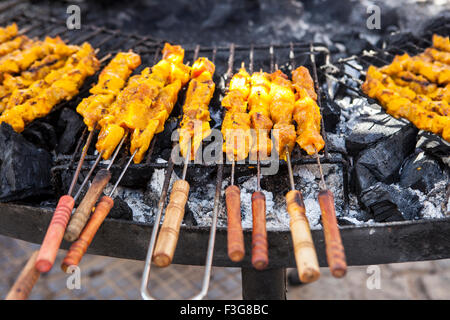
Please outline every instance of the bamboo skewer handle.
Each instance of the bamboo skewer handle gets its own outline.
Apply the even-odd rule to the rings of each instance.
[[[268,255],[268,246],[266,226],[266,200],[264,194],[259,191],[255,191],[252,196],[252,209],[253,221],[252,244],[252,263],[256,270],[262,270],[266,268],[269,262]]]
[[[171,264],[178,240],[180,227],[185,211],[185,207],[188,197],[190,187],[188,182],[184,180],[178,180],[174,183],[170,197],[170,201],[167,207],[163,224],[159,233],[157,242],[155,247],[155,251],[153,256],[153,260],[156,265],[160,267],[166,267]]]
[[[308,222],[305,213],[306,211],[301,192],[297,190],[291,190],[286,195],[287,210],[290,216],[290,226],[296,263],[300,280],[305,283],[312,282],[318,279],[320,275],[320,271],[317,257]]]
[[[52,267],[62,240],[64,235],[65,230],[75,203],[73,197],[64,194],[60,199],[54,213],[39,251],[35,266],[40,272],[48,272]]]
[[[38,251],[34,251],[30,258],[21,272],[19,276],[13,286],[10,290],[5,299],[6,300],[26,300],[31,292],[41,273],[36,269],[35,265],[38,254]]]
[[[225,191],[228,223],[227,233],[228,231],[228,256],[233,262],[237,262],[241,261],[244,257],[245,253],[243,232],[241,223],[240,192],[240,188],[234,185],[230,185]]]
[[[77,240],[72,244],[63,261],[61,267],[63,271],[66,271],[68,267],[73,265],[75,266],[79,264],[96,234],[96,233],[114,205],[114,201],[111,197],[107,196],[103,196],[97,206],[94,212]]]
[[[92,210],[110,179],[111,179],[111,173],[109,170],[103,169],[98,172],[93,180],[92,184],[89,189],[82,201],[76,210],[70,221],[64,236],[64,239],[71,242],[75,241],[79,236],[91,214]]]
[[[333,194],[328,190],[323,190],[319,192],[318,199],[321,210],[323,227],[326,246],[326,252],[328,264],[331,272],[333,276],[338,278],[343,277],[346,273],[347,267],[345,253],[337,223],[335,211],[334,200]]]

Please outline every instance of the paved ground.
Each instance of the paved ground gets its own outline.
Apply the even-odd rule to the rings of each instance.
[[[343,279],[333,279],[326,268],[322,268],[322,275],[320,280],[312,284],[301,286],[288,286],[288,299],[450,299],[450,260],[382,265],[373,269],[366,267],[350,267],[347,276]],[[81,289],[68,290],[67,285],[68,276],[56,267],[49,273],[41,276],[29,299],[140,299],[139,288],[143,266],[143,262],[88,255],[83,260],[81,266]],[[155,274],[151,284],[155,295],[160,298],[179,299],[191,296],[199,290],[203,269],[199,267],[175,265],[165,269],[155,269]],[[38,246],[22,241],[0,236],[0,298],[3,299],[31,253]],[[241,299],[241,277],[240,270],[236,268],[214,268],[207,299]],[[64,255],[61,250],[56,263],[58,267]]]

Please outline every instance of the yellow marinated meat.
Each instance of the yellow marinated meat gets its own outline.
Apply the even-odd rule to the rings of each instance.
[[[90,90],[91,95],[81,101],[77,108],[77,112],[83,116],[84,122],[90,131],[94,130],[99,120],[108,113],[109,108],[122,88],[125,86],[127,80],[131,74],[141,63],[141,59],[139,55],[131,51],[127,52],[119,52],[108,64],[102,71],[99,76],[97,84],[93,87]]]
[[[159,94],[162,88],[172,80],[176,81],[178,79],[184,85],[189,79],[189,68],[181,63],[184,57],[184,50],[179,46],[172,46],[166,42],[163,52],[163,58],[155,65],[151,68],[145,68],[140,74],[130,78],[126,87],[118,94],[117,98],[110,107],[107,115],[103,117],[99,122],[101,129],[97,144],[97,150],[103,153],[103,158],[108,159],[125,133],[126,131],[137,132],[142,132],[148,127],[151,120],[151,109]],[[144,153],[147,149],[142,144],[144,141],[138,139],[136,134],[131,142],[134,148],[140,148],[140,152]]]
[[[17,73],[25,70],[34,62],[50,54],[55,54],[62,57],[66,57],[72,54],[76,51],[76,47],[67,45],[58,37],[54,38],[46,37],[44,41],[35,41],[27,48],[23,50],[17,50],[3,57],[0,61],[0,73]]]
[[[70,71],[66,72],[62,77],[54,82],[48,87],[44,89],[34,98],[26,100],[23,104],[17,105],[5,111],[0,117],[0,123],[5,122],[10,124],[16,132],[20,132],[24,130],[25,125],[37,118],[47,115],[55,105],[63,101],[72,99],[78,92],[86,77],[93,75],[98,69],[100,64],[95,55],[94,49],[87,43],[84,43],[80,50],[89,54],[77,62]]]
[[[301,88],[304,88],[307,92],[308,96],[314,100],[317,101],[317,95],[315,91],[315,85],[313,80],[308,69],[302,66],[301,66],[292,71],[292,84],[296,92],[300,91]]]
[[[370,97],[377,99],[386,110],[386,112],[397,118],[402,117],[407,119],[413,123],[418,128],[422,130],[429,131],[442,136],[445,140],[450,142],[450,117],[442,116],[432,111],[427,110],[422,106],[413,102],[407,98],[401,96],[399,93],[384,86],[382,82],[376,78],[370,75],[376,71],[369,71],[366,80],[362,86],[362,90]],[[375,69],[372,65],[370,68]]]
[[[435,48],[446,52],[450,52],[450,41],[448,35],[447,37],[443,37],[436,34],[434,34],[432,39],[433,45]]]
[[[252,129],[255,130],[256,137],[254,138],[250,153],[252,159],[256,159],[258,156],[263,159],[270,155],[272,148],[272,142],[269,137],[269,133],[272,128],[273,123],[270,117],[270,104],[271,100],[270,93],[270,75],[261,71],[252,74],[250,80],[251,87],[248,99],[248,106]]]
[[[59,69],[64,66],[66,62],[65,58],[60,58],[56,55],[49,55],[42,59],[33,63],[27,70],[22,72],[19,76],[12,76],[8,74],[4,75],[3,85],[0,88],[0,97],[9,97],[5,108],[10,108],[23,102],[37,95],[45,87],[49,85],[45,82],[34,85],[35,90],[26,90],[37,81],[43,79],[53,70]]]
[[[439,115],[446,116],[450,115],[450,107],[446,101],[434,101],[429,97],[427,95],[417,94],[412,90],[407,87],[398,86],[391,77],[382,73],[375,66],[370,66],[367,72],[366,78],[372,78],[376,79],[382,83],[386,88],[394,91],[398,93],[401,97],[406,98],[415,103],[418,104],[426,110],[438,113]]]
[[[270,98],[271,96],[270,107],[270,112],[271,118],[274,124],[273,127],[275,142],[275,147],[281,160],[286,160],[286,147],[289,153],[290,153],[295,145],[296,136],[295,127],[293,124],[292,119],[295,101],[295,96],[291,82],[285,74],[279,70],[277,70],[271,75]]]
[[[183,107],[183,118],[180,125],[179,136],[180,152],[185,159],[189,154],[190,160],[195,159],[195,155],[203,140],[210,135],[211,132],[209,123],[210,119],[209,104],[213,96],[215,88],[215,84],[213,80],[213,75],[215,71],[215,65],[205,57],[201,57],[196,60],[192,66],[191,77]]]
[[[222,105],[226,110],[221,131],[224,139],[223,150],[226,154],[229,160],[236,160],[238,161],[246,159],[250,150],[252,143],[252,138],[250,130],[251,126],[250,116],[247,111],[247,100],[250,93],[250,76],[245,69],[243,65],[238,73],[233,76],[230,82],[228,91],[222,101]]]
[[[18,28],[16,23],[12,23],[14,24],[9,25],[6,27],[0,28],[0,44],[5,42],[12,38],[17,36],[18,32]]]
[[[136,128],[133,132],[131,139],[130,151],[132,154],[137,150],[136,154],[133,160],[136,163],[140,163],[149,147],[154,135],[164,131],[164,125],[171,113],[177,101],[180,90],[189,81],[191,70],[189,67],[183,64],[184,50],[179,46],[175,46],[164,52],[166,53],[163,55],[177,67],[172,69],[172,72],[169,77],[169,83],[161,89],[156,100],[146,114],[147,122],[145,128]],[[176,54],[172,53],[175,49],[178,53]]]
[[[450,65],[450,52],[441,51],[434,48],[427,48],[424,53],[426,55],[432,58],[433,60],[438,61],[445,64]]]
[[[410,71],[417,74],[422,75],[430,81],[439,84],[446,84],[450,82],[450,67],[447,65],[437,61],[431,62],[427,59],[427,56],[423,55],[411,57],[406,53],[401,56],[396,56],[391,64],[381,68],[381,71],[389,75],[393,75],[397,74],[402,71]]]
[[[325,142],[321,134],[321,118],[320,109],[314,97],[318,97],[315,93],[311,98],[310,93],[310,85],[303,87],[303,83],[311,83],[312,81],[307,68],[301,66],[292,72],[304,75],[297,78],[293,76],[293,80],[294,88],[296,89],[297,99],[295,103],[293,114],[294,119],[297,124],[297,137],[296,141],[298,145],[310,155],[312,155],[323,149]]]
[[[28,43],[32,41],[27,36],[23,35],[15,38],[6,42],[0,44],[0,56],[4,56],[18,49],[22,49],[23,46]]]

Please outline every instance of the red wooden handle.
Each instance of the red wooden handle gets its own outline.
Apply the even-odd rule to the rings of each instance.
[[[231,260],[235,262],[241,261],[244,257],[245,253],[243,232],[241,223],[240,192],[240,188],[234,185],[230,185],[225,191],[228,222],[227,233],[228,231],[228,255]]]
[[[331,272],[333,276],[338,278],[342,277],[346,274],[347,266],[345,254],[336,218],[333,194],[328,190],[323,190],[319,192],[318,199],[322,215],[322,221],[326,246],[326,252],[328,264]]]
[[[63,195],[60,199],[48,228],[40,249],[35,266],[40,272],[48,272],[52,267],[56,258],[57,252],[61,244],[66,227],[71,215],[74,205],[74,198],[68,195]]]
[[[262,270],[266,268],[269,262],[268,255],[268,246],[266,226],[266,200],[264,194],[259,191],[255,191],[252,196],[252,207],[253,221],[252,244],[252,263],[256,270]]]
[[[110,211],[114,205],[114,201],[111,197],[107,196],[103,196],[97,206],[94,212],[77,240],[72,244],[63,261],[61,267],[63,271],[66,271],[69,266],[74,265],[78,265],[81,260],[83,256],[86,252],[94,237],[99,228]]]

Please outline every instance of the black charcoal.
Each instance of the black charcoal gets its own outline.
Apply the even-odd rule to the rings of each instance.
[[[389,185],[379,182],[378,182],[361,193],[361,201],[370,212],[376,222],[399,221],[406,219],[411,220],[419,216],[422,208],[422,205],[418,196],[410,189],[400,188],[394,185]]]
[[[63,154],[69,154],[73,153],[75,149],[82,132],[85,126],[80,115],[79,115],[74,111],[69,108],[64,108],[62,111],[59,119],[57,125],[58,130],[63,132],[62,133],[59,139],[58,144],[56,151]]]
[[[356,168],[363,167],[369,171],[376,179],[378,181],[386,183],[392,183],[399,177],[399,170],[404,160],[414,149],[417,133],[417,129],[411,125],[407,125],[402,128],[396,133],[380,141],[372,147],[361,152],[359,157],[356,162]],[[361,180],[361,176],[357,178]]]
[[[34,121],[26,127],[24,131],[22,132],[22,136],[27,140],[32,143],[37,147],[44,149],[48,151],[54,150],[57,143],[57,138],[54,127],[50,124],[40,119],[35,121]]]
[[[324,103],[322,105],[322,115],[324,123],[325,130],[328,132],[335,132],[337,124],[340,122],[341,109],[340,108],[334,101],[327,99],[323,99]]]
[[[127,220],[132,220],[133,218],[133,212],[126,202],[119,197],[114,198],[114,205],[110,212],[108,216],[109,218]]]
[[[0,154],[0,201],[7,201],[20,200],[30,198],[49,196],[52,192],[50,175],[50,171],[52,166],[52,157],[48,151],[38,148],[28,141],[21,135],[15,132],[9,124],[2,123],[0,127],[0,150],[3,150]]]
[[[439,181],[446,180],[448,179],[445,172],[441,169],[438,162],[423,152],[419,152],[412,155],[407,159],[405,161],[402,167],[400,181],[400,186],[407,188],[417,189],[425,193],[430,192]]]
[[[441,137],[435,134],[428,132],[424,131],[420,131],[418,135],[418,140],[415,148],[419,148],[425,151],[429,154],[441,160],[443,164],[445,164],[450,170],[450,143],[446,141]]]
[[[346,147],[349,154],[355,156],[365,149],[381,140],[383,140],[399,132],[407,126],[411,126],[408,121],[401,119],[397,119],[383,112],[372,115],[361,115],[351,133],[346,138]],[[405,131],[410,132],[410,129]]]

